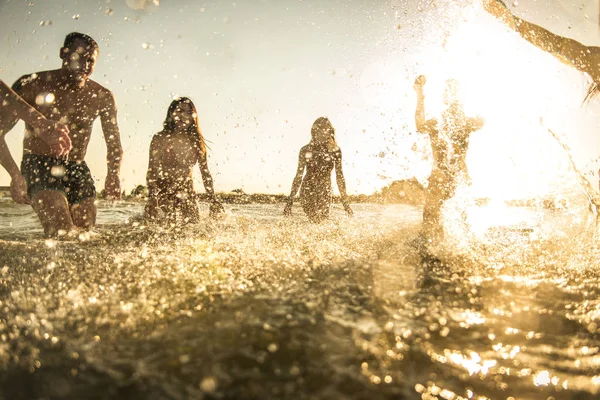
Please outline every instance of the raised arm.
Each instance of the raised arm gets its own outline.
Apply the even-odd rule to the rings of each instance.
[[[291,215],[294,198],[299,189],[302,182],[304,171],[306,164],[306,147],[303,147],[299,153],[297,171],[292,184],[292,188],[285,208],[283,213],[287,216]]]
[[[598,65],[598,52],[597,48],[586,46],[575,40],[555,34],[544,28],[515,16],[511,12],[502,1],[496,0],[484,0],[484,7],[488,12],[508,25],[525,39],[535,46],[553,55],[562,62],[570,65],[581,71],[590,74],[594,80],[598,80],[600,76]]]
[[[415,121],[416,127],[418,132],[423,133],[429,133],[433,132],[436,128],[437,122],[435,119],[426,120],[425,116],[424,101],[424,95],[423,88],[426,82],[425,76],[421,75],[415,80],[414,89],[416,93],[417,97],[417,101],[415,113]]]
[[[346,190],[346,184],[345,179],[343,174],[342,161],[342,155],[341,150],[338,150],[337,157],[336,155],[335,162],[336,180],[340,194],[341,200],[344,208],[348,215],[351,216],[353,215],[353,211],[350,207]]]
[[[108,197],[117,199],[121,196],[119,175],[123,154],[123,150],[121,145],[120,134],[117,121],[117,110],[115,100],[113,94],[109,92],[104,95],[104,100],[100,115],[103,132],[107,148],[107,175],[105,183],[105,190]]]

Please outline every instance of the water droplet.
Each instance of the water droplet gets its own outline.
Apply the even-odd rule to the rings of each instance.
[[[201,390],[207,393],[211,393],[215,391],[216,389],[216,380],[212,377],[207,377],[202,380],[199,386]]]
[[[53,166],[51,169],[51,175],[58,178],[62,178],[65,174],[65,168],[62,166]]]

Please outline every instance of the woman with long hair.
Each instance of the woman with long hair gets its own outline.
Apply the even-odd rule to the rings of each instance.
[[[291,215],[294,198],[300,187],[302,206],[310,221],[315,222],[320,222],[328,218],[332,197],[331,171],[335,168],[337,185],[341,196],[341,200],[345,210],[350,217],[354,213],[349,205],[346,190],[346,186],[342,168],[342,153],[335,140],[335,131],[328,118],[320,117],[313,124],[311,131],[311,142],[300,149],[297,172],[293,182],[291,192],[283,214],[287,216]]]
[[[223,207],[218,201],[214,193],[213,180],[209,171],[207,161],[207,151],[205,141],[199,127],[197,110],[192,101],[185,96],[172,101],[168,109],[167,116],[163,124],[163,130],[155,134],[151,141],[149,163],[147,174],[147,185],[149,193],[149,199],[145,209],[147,218],[151,220],[164,219],[168,222],[176,223],[197,222],[200,218],[192,177],[193,167],[198,163],[206,192],[211,199],[210,214],[215,215],[223,211]]]

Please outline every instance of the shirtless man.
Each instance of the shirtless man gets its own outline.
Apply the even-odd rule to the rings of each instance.
[[[62,65],[60,69],[35,73],[21,77],[13,86],[13,90],[47,118],[60,121],[68,126],[72,147],[67,156],[56,157],[47,143],[34,133],[31,125],[26,124],[21,171],[27,183],[27,192],[47,236],[55,236],[80,228],[88,229],[95,224],[96,214],[95,199],[96,193],[92,176],[84,160],[91,135],[93,122],[100,117],[107,148],[107,174],[105,188],[107,195],[112,198],[118,198],[120,194],[119,172],[123,153],[117,123],[117,113],[113,93],[89,78],[93,71],[99,51],[98,44],[89,36],[75,32],[66,36],[64,44],[60,51]],[[7,133],[15,125],[16,119],[2,110],[0,117],[0,132]],[[11,158],[3,163],[15,163]]]
[[[42,114],[32,107],[16,94],[10,87],[0,80],[0,103],[2,111],[6,114],[12,114],[12,118],[17,118],[23,120],[33,128],[34,134],[44,140],[49,147],[51,152],[56,156],[66,155],[70,151],[72,146],[68,134],[69,130],[66,126],[60,123],[46,119]],[[12,198],[15,202],[23,204],[30,204],[30,200],[27,196],[26,183],[19,169],[11,156],[2,133],[0,133],[0,164],[4,167],[11,177],[10,189]]]
[[[443,239],[443,227],[441,223],[441,210],[444,203],[454,195],[458,181],[462,179],[467,183],[471,183],[466,163],[466,157],[471,133],[482,128],[484,121],[481,117],[470,118],[465,115],[463,107],[458,98],[458,82],[448,79],[444,99],[447,108],[443,113],[441,122],[435,119],[426,120],[425,116],[423,88],[427,79],[422,75],[416,79],[414,86],[417,96],[417,103],[415,115],[416,128],[418,132],[428,134],[430,138],[434,162],[429,180],[423,214],[424,234],[429,241],[438,241]]]

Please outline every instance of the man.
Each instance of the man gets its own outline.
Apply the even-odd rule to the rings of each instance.
[[[13,91],[10,87],[0,80],[0,106],[2,111],[6,114],[12,114],[12,118],[16,118],[20,119],[33,128],[33,133],[42,139],[49,146],[50,152],[56,156],[66,155],[70,151],[72,146],[68,133],[68,128],[64,125],[60,123],[46,119],[42,114],[28,104]],[[11,179],[10,189],[12,198],[15,202],[25,204],[30,204],[26,191],[26,183],[19,169],[10,155],[10,153],[2,134],[0,132],[0,163],[10,175]]]
[[[441,222],[441,210],[446,200],[450,199],[454,194],[458,183],[461,179],[468,184],[470,180],[466,163],[466,157],[471,133],[482,128],[484,120],[478,117],[474,118],[466,117],[463,107],[458,98],[458,83],[454,80],[448,80],[444,96],[444,101],[447,107],[442,116],[442,122],[435,119],[426,120],[425,116],[423,88],[427,79],[422,75],[416,79],[414,86],[417,96],[417,103],[415,115],[415,121],[418,132],[428,134],[430,138],[434,162],[428,184],[423,214],[424,234],[429,241],[438,241],[443,239],[443,226]]]
[[[117,198],[121,195],[119,176],[122,154],[115,101],[112,92],[89,78],[93,71],[99,51],[98,44],[89,36],[75,32],[67,35],[59,54],[63,64],[60,69],[35,73],[21,77],[13,86],[14,91],[46,117],[68,125],[72,148],[67,156],[56,157],[46,142],[34,134],[30,125],[26,125],[26,132],[23,144],[23,158],[20,169],[27,182],[27,192],[47,236],[55,236],[70,232],[78,228],[88,229],[95,224],[96,214],[95,199],[96,193],[92,176],[84,160],[90,139],[94,121],[100,117],[107,148],[107,174],[105,188],[108,197]],[[0,117],[0,132],[7,133],[17,121],[4,113]],[[8,164],[15,162],[9,154]]]

